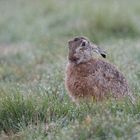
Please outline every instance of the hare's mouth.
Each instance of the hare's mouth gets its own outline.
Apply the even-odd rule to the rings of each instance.
[[[78,63],[76,62],[80,59],[79,58],[75,57],[69,57],[69,61],[74,63]]]

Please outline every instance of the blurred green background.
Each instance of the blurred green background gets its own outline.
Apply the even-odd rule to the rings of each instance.
[[[0,0],[0,139],[12,139],[39,140],[52,139],[63,140],[108,139],[139,139],[140,135],[139,133],[140,105],[139,99],[140,87],[140,4],[140,0],[64,0]],[[65,67],[67,62],[67,41],[72,38],[81,35],[87,37],[106,50],[107,50],[108,55],[106,60],[116,65],[124,74],[128,80],[131,88],[137,98],[136,105],[132,106],[127,100],[122,102],[111,100],[100,103],[84,103],[78,106],[72,103],[68,96],[64,86]]]

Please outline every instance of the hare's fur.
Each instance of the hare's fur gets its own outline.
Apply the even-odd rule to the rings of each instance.
[[[125,96],[129,96],[129,97],[133,98],[131,93],[130,92],[127,81],[126,80],[122,73],[118,71],[116,67],[111,64],[100,59],[96,59],[89,55],[92,52],[87,53],[90,49],[85,48],[86,52],[81,53],[81,56],[74,58],[80,52],[74,51],[80,46],[73,41],[71,41],[73,44],[70,45],[69,52],[69,61],[66,68],[66,77],[65,82],[66,88],[69,94],[72,98],[76,100],[82,98],[92,98],[92,97],[98,101],[103,99],[111,95],[112,96],[116,98],[121,98]],[[83,63],[81,58],[84,58]],[[87,61],[86,62],[86,58],[87,58]],[[87,46],[90,47],[90,45]],[[70,50],[73,49],[73,51]],[[86,53],[87,55],[87,57],[86,57]],[[80,62],[77,61],[81,60],[80,61]]]

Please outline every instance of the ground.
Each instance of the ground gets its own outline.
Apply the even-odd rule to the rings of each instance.
[[[99,0],[70,0],[39,0],[1,0],[0,3],[0,140],[56,140],[86,140],[101,139],[114,140],[118,139],[122,140],[131,139],[135,140],[140,139],[140,66],[140,1],[138,0],[105,0],[107,1]],[[64,87],[65,67],[67,63],[67,41],[77,35],[82,35],[86,36],[99,45],[107,51],[107,61],[117,66],[118,69],[124,73],[136,98],[136,102],[134,106],[126,99],[119,101],[112,99],[101,102],[82,103],[78,106],[71,101]]]

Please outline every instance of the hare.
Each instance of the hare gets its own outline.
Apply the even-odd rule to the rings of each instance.
[[[102,49],[98,47],[87,39],[88,38],[82,37],[75,37],[75,38],[69,41],[68,44],[69,51],[68,56],[68,63],[66,67],[66,69],[65,86],[71,98],[72,97],[73,101],[79,101],[80,98],[84,98],[89,99],[93,98],[97,101],[100,101],[104,99],[104,98],[108,98],[110,95],[117,99],[127,96],[131,99],[132,102],[134,102],[134,98],[129,89],[128,83],[122,73],[118,71],[116,67],[109,63],[98,58],[93,58],[92,56],[92,52],[95,52],[99,54],[103,57],[105,58],[106,57],[106,53]]]

